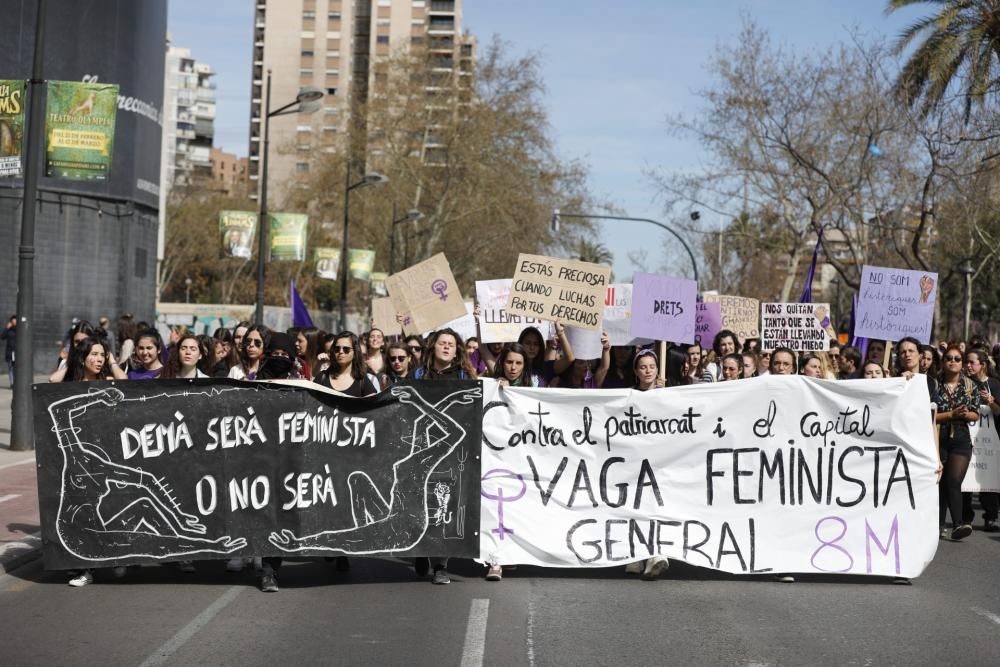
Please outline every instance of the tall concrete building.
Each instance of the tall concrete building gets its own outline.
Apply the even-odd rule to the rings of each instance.
[[[171,47],[167,50],[165,73],[161,182],[160,189],[165,200],[172,187],[190,185],[196,179],[208,180],[212,175],[212,164],[210,154],[213,145],[216,108],[214,72],[209,65],[195,60],[188,48]]]
[[[248,176],[251,192],[258,192],[267,71],[272,70],[271,111],[292,102],[302,86],[318,87],[325,92],[320,112],[273,117],[270,124],[270,149],[268,157],[269,197],[281,199],[284,188],[297,175],[309,172],[309,157],[316,148],[339,145],[345,138],[350,117],[367,99],[369,89],[378,89],[379,62],[398,52],[418,49],[428,54],[441,76],[464,69],[470,75],[475,42],[461,31],[461,0],[257,0],[255,21]],[[378,156],[377,141],[370,144],[367,136],[354,137],[354,155]],[[433,131],[429,128],[424,158],[433,162]],[[434,105],[432,86],[428,86],[428,105]]]

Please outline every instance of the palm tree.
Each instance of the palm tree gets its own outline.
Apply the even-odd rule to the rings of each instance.
[[[965,105],[965,117],[968,121],[973,102],[981,102],[996,82],[993,59],[1000,58],[1000,0],[888,0],[887,13],[913,5],[930,3],[939,7],[937,13],[922,18],[905,29],[900,35],[895,45],[896,54],[900,54],[922,35],[922,40],[906,62],[895,84],[896,93],[909,107],[920,103],[921,113],[926,114],[942,101],[951,84],[961,84]]]
[[[591,242],[581,238],[578,244],[577,249],[577,256],[580,261],[601,264],[610,265],[613,261],[613,255],[603,244]]]

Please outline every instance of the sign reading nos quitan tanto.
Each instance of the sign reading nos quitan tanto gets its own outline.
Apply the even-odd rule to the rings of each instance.
[[[604,309],[605,288],[610,282],[610,267],[591,263],[525,254],[519,254],[507,308],[508,312],[559,322],[565,325],[586,329],[599,329]]]
[[[855,336],[895,341],[911,335],[926,345],[930,342],[931,329],[937,292],[938,273],[870,266],[864,265],[862,271],[862,277],[855,320]]]
[[[352,399],[302,383],[244,383],[218,379],[109,383],[66,383],[35,386],[38,481],[45,567],[59,568],[242,556],[387,554],[474,556],[478,555],[481,387],[476,382],[430,382],[397,386],[373,399]]]
[[[829,303],[799,303],[764,303],[761,307],[761,348],[766,351],[772,351],[779,347],[787,347],[797,352],[812,351],[828,351],[831,338],[836,338],[836,333],[831,324]]]
[[[498,388],[495,383],[484,384],[481,555],[489,562],[567,567],[608,567],[659,555],[733,573],[839,573],[912,577],[919,575],[934,556],[937,545],[938,492],[935,475],[937,461],[926,383],[896,379],[833,383],[797,376],[768,376],[744,380],[647,391]]]

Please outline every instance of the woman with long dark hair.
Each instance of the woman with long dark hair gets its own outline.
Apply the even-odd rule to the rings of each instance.
[[[387,352],[388,366],[387,370],[379,379],[383,387],[387,388],[396,385],[399,381],[408,377],[411,375],[411,370],[415,365],[414,357],[410,353],[405,344],[401,342],[391,343],[386,348]]]
[[[343,331],[336,335],[331,350],[333,359],[329,368],[318,375],[314,382],[351,396],[362,397],[376,394],[377,390],[368,378],[367,369],[363,360],[358,337],[350,331]]]
[[[939,526],[942,538],[948,536],[945,526],[946,513],[950,510],[952,521],[951,540],[961,540],[973,533],[971,525],[962,521],[962,499],[961,486],[969,466],[972,453],[972,444],[969,425],[979,420],[980,395],[975,383],[963,374],[963,356],[960,347],[954,343],[948,345],[943,358],[944,362],[935,398],[938,410],[936,420],[939,430],[939,450],[944,472],[939,483]]]
[[[163,348],[163,343],[159,333],[154,329],[150,328],[140,331],[137,335],[135,342],[134,360],[137,364],[128,371],[128,380],[143,380],[157,378],[163,369],[161,359]]]
[[[207,353],[199,338],[191,333],[180,336],[177,342],[171,349],[167,364],[159,375],[159,379],[184,379],[202,378],[209,377],[198,368],[198,364]]]
[[[693,383],[693,379],[690,374],[689,357],[686,348],[678,347],[670,347],[667,351],[666,367],[665,371],[666,379],[666,386],[673,387],[687,385]]]
[[[417,379],[437,380],[442,379],[476,379],[477,375],[468,360],[463,339],[458,333],[448,327],[434,332],[428,339],[423,361],[414,376]]]
[[[532,378],[527,363],[527,356],[523,346],[517,343],[509,343],[502,348],[495,364],[494,377],[498,379],[499,383],[504,386],[519,387],[533,387]]]
[[[228,377],[229,369],[239,364],[239,355],[234,340],[233,334],[229,329],[219,328],[213,333],[212,356],[211,370],[209,374],[213,377]]]
[[[240,351],[240,363],[231,368],[228,375],[229,378],[243,380],[254,380],[262,362],[265,350],[271,334],[271,330],[263,325],[254,324],[248,328],[243,338],[243,345]]]
[[[387,363],[385,356],[385,339],[384,334],[379,328],[373,328],[366,334],[367,343],[364,360],[369,372],[377,376],[385,370]]]

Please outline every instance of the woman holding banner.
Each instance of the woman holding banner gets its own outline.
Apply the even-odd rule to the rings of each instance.
[[[248,328],[242,340],[243,344],[240,353],[240,363],[230,369],[228,377],[232,379],[245,380],[254,380],[259,369],[271,333],[269,329],[263,325],[255,325]]]
[[[969,425],[979,420],[980,396],[974,382],[962,373],[963,356],[958,344],[949,344],[946,349],[944,357],[944,367],[939,379],[938,390],[934,399],[938,409],[936,421],[939,427],[939,441],[940,457],[944,467],[943,474],[939,484],[939,526],[942,538],[949,536],[945,526],[946,513],[950,510],[952,521],[951,540],[960,540],[972,534],[971,524],[962,522],[962,499],[961,486],[969,466],[972,452],[972,444]]]
[[[337,335],[332,345],[333,361],[329,369],[318,374],[314,382],[350,396],[363,397],[376,394],[377,390],[368,378],[367,368],[363,360],[358,337],[351,332],[345,331]]]
[[[528,369],[526,354],[522,345],[515,343],[511,343],[503,347],[495,366],[494,376],[502,386],[521,387],[532,387],[537,386]]]

